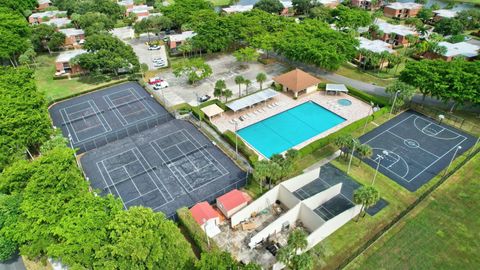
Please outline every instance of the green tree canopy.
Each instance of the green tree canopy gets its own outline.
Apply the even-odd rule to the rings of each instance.
[[[345,6],[341,5],[336,8],[337,9],[332,10],[332,16],[336,18],[335,25],[340,29],[347,29],[356,30],[360,27],[364,27],[370,25],[372,22],[372,18],[369,12],[361,9],[353,8],[349,8]]]
[[[0,60],[8,60],[13,66],[17,66],[17,59],[19,56],[21,54],[31,46],[29,41],[30,33],[30,28],[26,20],[22,15],[15,11],[11,9],[2,6],[0,8]]]
[[[308,247],[307,234],[303,229],[296,229],[290,232],[287,242],[287,245],[283,247],[278,251],[277,255],[277,259],[284,264],[290,269],[306,270],[313,269],[313,259],[310,253],[305,252],[298,254]]]
[[[365,216],[365,210],[375,205],[380,199],[380,195],[378,191],[375,187],[371,186],[363,186],[354,191],[353,198],[353,202],[356,204],[360,204],[361,206],[361,210],[359,214],[360,217],[360,215]]]
[[[87,36],[101,32],[107,32],[113,29],[115,24],[115,20],[111,17],[106,14],[98,12],[88,12],[84,14],[72,14],[72,21],[80,28],[84,30]]]
[[[260,9],[264,11],[269,13],[273,13],[277,14],[281,12],[284,8],[283,4],[278,0],[261,0],[257,2],[256,2],[254,6],[254,8]]]
[[[33,71],[27,69],[22,67],[17,69],[6,67],[0,68],[0,112],[0,142],[0,171],[16,158],[26,156],[25,151],[27,150],[36,153],[42,143],[48,139],[50,134],[50,122],[47,111],[47,105],[43,94],[37,91],[35,84]]]
[[[197,16],[198,12],[205,10],[213,10],[213,6],[212,6],[211,2],[203,0],[177,0],[172,4],[167,6],[161,7],[161,11],[164,16],[170,18],[176,28],[180,28],[184,24],[189,23],[192,19],[192,18]]]
[[[461,21],[455,18],[443,18],[435,24],[435,26],[434,31],[443,35],[457,35],[462,33],[466,29],[465,28]]]
[[[189,59],[185,59],[177,63],[173,67],[173,72],[176,77],[180,77],[182,76],[186,77],[189,83],[193,84],[208,77],[212,74],[212,70],[210,66],[201,58],[193,58]]]
[[[127,70],[132,73],[137,72],[140,66],[138,59],[132,48],[116,37],[106,33],[101,33],[88,36],[83,47],[89,52],[88,53],[82,54],[74,58],[74,61],[79,64],[82,68],[94,73],[109,74],[113,74],[117,75],[121,70]]]

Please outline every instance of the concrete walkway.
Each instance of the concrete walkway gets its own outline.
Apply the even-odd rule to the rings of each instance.
[[[328,157],[321,160],[317,162],[303,170],[304,173],[310,171],[317,169],[330,162],[340,156],[341,152],[342,151],[338,150],[337,151]]]
[[[15,258],[2,263],[0,263],[0,270],[26,270],[26,268],[21,257],[19,256],[18,256]]]

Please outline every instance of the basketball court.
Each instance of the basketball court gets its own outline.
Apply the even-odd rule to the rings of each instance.
[[[443,124],[413,111],[408,111],[403,113],[370,132],[359,138],[361,143],[371,145],[373,152],[372,157],[365,160],[365,162],[375,169],[378,165],[380,172],[392,179],[410,191],[415,191],[434,177],[442,170],[447,167],[456,151],[456,157],[466,151],[475,144],[476,138],[459,130]]]

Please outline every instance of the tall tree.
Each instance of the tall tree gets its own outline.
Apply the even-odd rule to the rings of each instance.
[[[234,78],[235,83],[238,85],[239,89],[238,96],[241,97],[241,85],[245,82],[245,78],[241,75],[239,75]]]
[[[372,22],[372,18],[369,12],[361,9],[351,8],[341,5],[336,8],[337,9],[332,10],[332,16],[336,18],[336,23],[335,21],[336,26],[340,29],[347,29],[356,30],[360,27],[364,27],[370,25]]]
[[[261,91],[263,87],[263,83],[267,80],[267,77],[265,73],[263,73],[261,72],[257,74],[256,79],[256,80],[259,84],[259,85]]]
[[[365,210],[375,205],[380,199],[380,195],[378,191],[375,187],[371,186],[363,186],[354,191],[353,198],[353,203],[361,205],[361,210],[358,216],[357,217],[357,222],[360,216],[360,215],[365,216]]]
[[[90,35],[95,34],[102,32],[104,33],[109,31],[113,29],[115,24],[115,20],[111,17],[106,14],[98,12],[88,12],[84,14],[72,14],[72,21],[80,28],[84,30],[86,35]]]
[[[254,8],[260,9],[266,12],[270,13],[279,14],[284,8],[283,4],[278,0],[260,0],[254,4]]]
[[[236,59],[239,62],[243,64],[248,62],[252,62],[257,60],[259,56],[259,54],[256,49],[250,47],[246,47],[238,50],[233,53],[233,55]]]
[[[213,6],[212,6],[211,2],[203,0],[176,0],[173,4],[166,6],[161,7],[161,11],[164,16],[170,18],[176,28],[180,28],[182,25],[191,21],[193,17],[197,15],[199,11],[206,10],[213,10]]]
[[[292,0],[292,4],[293,8],[294,9],[296,14],[308,14],[311,8],[312,8],[315,6],[315,2],[311,0]]]
[[[461,21],[455,18],[443,18],[435,24],[435,26],[434,31],[443,35],[456,35],[461,34],[465,30],[464,26]]]
[[[295,229],[290,233],[287,241],[287,245],[278,250],[277,259],[284,264],[290,269],[300,269],[304,270],[313,269],[313,257],[307,252],[300,253],[307,248],[308,244],[307,238],[307,234],[301,229]]]
[[[193,84],[208,77],[212,74],[212,70],[210,66],[201,58],[194,58],[190,59],[185,59],[178,63],[173,66],[173,74],[177,77],[185,76],[189,83]]]
[[[12,66],[17,66],[17,60],[20,55],[31,46],[29,41],[30,31],[29,25],[23,16],[17,12],[5,7],[1,6],[0,9],[0,60],[9,60]]]

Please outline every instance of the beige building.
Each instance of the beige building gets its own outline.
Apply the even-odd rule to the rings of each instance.
[[[278,76],[273,78],[273,80],[276,84],[281,85],[284,92],[292,92],[295,98],[299,96],[299,95],[306,94],[316,91],[321,80],[299,69],[295,69],[291,71]]]

